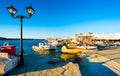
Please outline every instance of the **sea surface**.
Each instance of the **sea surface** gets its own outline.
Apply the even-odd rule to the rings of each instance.
[[[81,74],[83,75],[81,76],[119,76],[113,72],[108,68],[102,65],[102,63],[93,63],[89,62],[88,57],[89,56],[85,56],[80,59],[76,59],[76,60],[76,63],[79,65]],[[43,59],[44,60],[48,58],[46,57],[55,58],[61,58],[65,60],[69,59],[70,58],[74,58],[75,55],[73,54],[61,54],[60,50],[62,49],[58,48],[57,49],[57,53],[54,49],[52,52],[48,52],[38,53],[36,54],[39,55],[44,56]],[[23,40],[23,47],[24,55],[35,54],[37,53],[33,51],[32,49],[32,45],[36,45],[37,46],[39,42],[43,42],[43,41],[47,42],[46,40],[42,39],[38,40]],[[7,42],[10,44],[8,45],[12,45],[16,46],[16,51],[18,55],[20,52],[20,40],[0,40],[0,47],[5,43],[3,42]],[[77,60],[81,60],[79,61],[77,61]]]
[[[23,40],[23,48],[24,54],[29,54],[33,53],[32,49],[32,45],[36,45],[37,46],[39,42],[45,41],[47,40],[41,39],[39,40]],[[0,40],[0,46],[1,46],[6,42],[10,43],[8,44],[11,45],[16,46],[16,51],[18,55],[20,52],[20,40]]]

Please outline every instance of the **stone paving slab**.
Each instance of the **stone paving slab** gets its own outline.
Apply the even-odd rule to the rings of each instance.
[[[30,72],[22,74],[18,74],[17,76],[81,76],[81,75],[78,64],[74,64],[71,62],[66,65],[58,68],[46,70],[33,72]]]
[[[120,47],[119,47],[115,49],[103,50],[98,52],[98,54],[107,58],[111,60],[115,60],[113,61],[120,63]]]

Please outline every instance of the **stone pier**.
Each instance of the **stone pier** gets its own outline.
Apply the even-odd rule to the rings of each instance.
[[[74,64],[71,62],[70,62],[64,66],[58,68],[46,70],[41,71],[29,72],[23,74],[19,74],[16,76],[81,76],[81,75],[78,64]]]

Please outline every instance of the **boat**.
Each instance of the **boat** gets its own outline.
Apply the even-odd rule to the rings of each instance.
[[[58,47],[62,47],[64,44],[63,40],[54,39],[52,40],[48,40],[48,43],[54,46]]]
[[[68,46],[63,46],[61,52],[64,53],[81,53],[82,50],[78,49],[71,49],[66,47]]]
[[[19,61],[20,60],[18,56],[16,56],[16,47],[15,46],[11,46],[5,43],[6,44],[1,47],[0,48],[1,52],[0,53],[0,75],[4,75],[11,71],[18,65]]]
[[[77,46],[77,48],[86,49],[97,49],[97,46]]]
[[[5,53],[1,52],[0,52],[0,75],[4,75],[11,71],[18,65],[19,61],[19,57],[10,55],[9,57],[8,53],[3,52]]]
[[[80,53],[94,52],[94,50],[93,49],[83,49],[83,48],[76,48],[74,47],[74,48],[72,48],[66,44],[64,44],[64,46],[62,47],[61,51],[62,53],[79,54]],[[73,47],[73,46],[72,47]]]
[[[88,50],[93,49],[97,49],[97,46],[94,44],[82,43],[84,44],[80,45],[78,43],[77,48],[86,49],[90,49]]]
[[[94,42],[92,37],[94,36],[88,35],[81,35],[79,36],[78,37],[78,38],[76,42],[77,46],[76,44],[77,47],[75,48],[88,49],[97,49],[97,47]]]
[[[52,45],[45,42],[41,42],[40,41],[39,46],[37,46],[33,45],[32,48],[34,51],[47,50],[55,50],[56,47]]]
[[[72,43],[67,44],[68,47],[72,49],[87,49],[92,50],[93,49],[97,49],[97,45],[93,44],[88,44],[79,42],[77,43],[70,42]]]

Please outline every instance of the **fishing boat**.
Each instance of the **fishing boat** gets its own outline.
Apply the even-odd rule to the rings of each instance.
[[[82,43],[84,44],[79,44],[78,43],[77,48],[86,49],[97,49],[97,46],[94,44]]]
[[[68,47],[72,49],[89,49],[89,50],[93,49],[97,49],[97,47],[94,43],[92,44],[84,43],[80,41],[81,42],[75,42],[77,43],[70,42],[72,43],[67,44]]]
[[[54,46],[58,47],[62,47],[64,44],[65,43],[61,40],[57,39],[52,39],[54,40],[48,40],[48,43]]]
[[[91,52],[92,53],[96,51],[91,49],[87,49],[75,48],[68,48],[67,46],[63,46],[61,50],[62,53],[73,54],[77,54],[86,53],[90,52],[89,53]]]
[[[18,65],[19,61],[19,57],[16,56],[16,47],[15,46],[11,46],[7,44],[3,45],[5,46],[0,47],[1,52],[0,53],[0,75],[3,75],[11,71]]]
[[[81,53],[82,50],[78,49],[71,49],[66,47],[68,46],[63,46],[61,52],[64,53]]]
[[[55,50],[56,47],[52,45],[45,42],[41,42],[40,41],[39,46],[37,46],[33,45],[32,48],[34,51],[47,50]]]
[[[77,44],[76,42],[77,46],[76,44],[77,48],[86,49],[97,49],[97,47],[94,42],[92,37],[94,36],[88,35],[79,35],[77,39]]]

